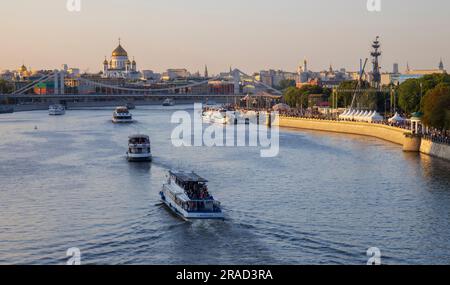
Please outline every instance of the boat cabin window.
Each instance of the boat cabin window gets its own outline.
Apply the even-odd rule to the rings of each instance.
[[[128,113],[128,109],[126,108],[117,108],[116,111],[118,113]]]
[[[130,144],[149,144],[149,140],[147,138],[143,138],[144,137],[140,138],[131,138],[129,141]]]
[[[178,185],[185,190],[186,195],[192,200],[212,200],[213,198],[209,193],[207,184],[205,182],[189,181],[183,181],[179,179],[175,176],[172,176],[172,180]]]
[[[221,211],[220,204],[219,202],[211,200],[206,200],[204,201],[198,201],[184,202],[180,205],[184,208],[183,209],[189,212],[199,212],[210,213],[219,212]]]

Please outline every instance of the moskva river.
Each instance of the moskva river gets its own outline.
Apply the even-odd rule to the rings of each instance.
[[[112,109],[69,110],[65,116],[51,117],[44,111],[27,112],[0,115],[0,264],[65,264],[69,259],[66,254],[69,248],[80,249],[82,264],[367,264],[367,250],[375,246],[380,250],[382,264],[450,264],[450,163],[425,156],[403,153],[399,146],[373,138],[317,132],[282,129],[280,133],[280,154],[273,158],[261,158],[258,147],[173,147],[170,137],[175,125],[169,122],[174,110],[191,106],[178,106],[167,109],[160,107],[140,107],[132,112],[137,122],[131,125],[113,125],[111,121]],[[208,221],[188,223],[177,218],[161,205],[158,193],[170,169],[192,170],[209,180],[209,188],[215,198],[221,201],[227,218],[226,222]],[[125,158],[128,136],[138,132],[150,135],[154,157],[153,164],[129,164]]]

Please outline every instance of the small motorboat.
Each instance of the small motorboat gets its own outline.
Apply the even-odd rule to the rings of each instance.
[[[117,107],[113,113],[113,117],[112,119],[113,123],[131,123],[133,122],[132,115],[126,106],[121,106],[123,107]]]
[[[149,136],[145,135],[143,135],[137,134],[139,135],[135,135],[129,136],[128,147],[127,157],[128,161],[133,162],[148,162],[152,161],[151,143],[150,140]]]
[[[132,110],[136,109],[136,107],[134,103],[128,102],[126,105],[126,107],[129,109],[127,110]]]
[[[66,111],[64,106],[60,104],[49,105],[49,109],[48,111],[50,116],[59,116],[64,115]]]
[[[220,202],[216,201],[209,192],[207,184],[208,181],[193,172],[191,173],[184,172],[170,171],[167,184],[164,184],[160,195],[163,203],[172,211],[183,219],[188,221],[191,220],[224,220],[225,218],[221,208]]]
[[[175,105],[175,103],[173,99],[168,98],[165,100],[164,101],[162,105],[166,107],[173,106]]]

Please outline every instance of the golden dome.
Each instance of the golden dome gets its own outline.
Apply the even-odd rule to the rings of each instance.
[[[25,65],[22,65],[19,70],[19,72],[23,72],[21,73],[26,72],[27,72],[27,69]]]
[[[122,56],[127,57],[128,55],[128,54],[125,49],[120,45],[122,44],[119,44],[117,48],[112,52],[112,56]]]

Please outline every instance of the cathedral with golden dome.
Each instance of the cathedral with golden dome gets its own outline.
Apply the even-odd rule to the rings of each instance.
[[[103,65],[103,78],[113,78],[134,79],[138,79],[142,76],[138,70],[137,72],[137,65],[135,60],[130,61],[127,51],[122,47],[120,39],[119,38],[119,43],[116,49],[112,53],[112,55],[109,61],[105,58]]]

